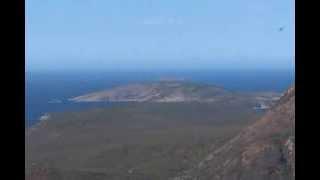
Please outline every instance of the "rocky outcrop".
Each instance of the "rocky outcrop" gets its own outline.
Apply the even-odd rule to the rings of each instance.
[[[181,175],[172,179],[177,180],[204,180],[208,179],[223,180],[242,180],[253,179],[257,180],[268,179],[279,180],[288,179],[292,180],[295,176],[294,172],[295,160],[295,134],[294,130],[295,122],[295,88],[291,87],[281,98],[273,108],[261,119],[246,129],[223,146],[214,150],[202,161],[195,167],[181,174]]]

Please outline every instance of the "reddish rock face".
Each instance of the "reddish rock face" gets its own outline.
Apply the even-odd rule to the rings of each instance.
[[[259,120],[250,126],[223,146],[216,149],[211,153],[208,156],[205,160],[200,163],[198,167],[190,170],[183,175],[174,179],[214,179],[229,180],[252,179],[258,180],[263,179],[271,179],[275,180],[286,179],[290,180],[294,179],[295,153],[295,133],[294,129],[295,123],[295,88],[293,86],[283,95],[276,105]]]

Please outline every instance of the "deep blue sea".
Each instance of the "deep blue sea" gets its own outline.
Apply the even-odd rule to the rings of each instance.
[[[290,85],[294,83],[294,70],[208,70],[196,71],[164,71],[148,72],[144,71],[136,72],[86,72],[82,71],[74,72],[26,72],[26,105],[25,114],[26,122],[26,126],[30,126],[36,123],[41,116],[45,113],[78,110],[88,108],[113,105],[109,103],[74,103],[67,101],[68,98],[108,88],[133,82],[139,82],[154,81],[163,78],[183,78],[194,82],[205,83],[221,86],[229,90],[242,91],[274,91],[281,92],[287,89]]]

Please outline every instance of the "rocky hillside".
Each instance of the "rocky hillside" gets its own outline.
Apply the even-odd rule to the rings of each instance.
[[[276,106],[275,106],[259,120],[232,139],[221,147],[214,147],[204,160],[200,162],[197,166],[172,179],[175,180],[205,180],[209,179],[222,180],[246,180],[251,179],[260,180],[264,179],[281,180],[285,179],[290,180],[294,179],[295,154],[295,134],[294,130],[295,122],[295,88],[291,87],[278,102]]]

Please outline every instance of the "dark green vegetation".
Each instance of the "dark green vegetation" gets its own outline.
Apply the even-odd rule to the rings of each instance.
[[[174,177],[184,171],[194,167],[214,149],[221,146],[241,131],[244,127],[258,119],[261,115],[253,110],[251,102],[239,100],[214,103],[187,102],[181,103],[130,103],[103,109],[93,109],[81,112],[74,112],[55,114],[51,114],[50,118],[27,130],[26,135],[26,179],[38,180],[43,179],[90,180],[101,179],[116,180],[134,179],[141,180],[162,180]]]

